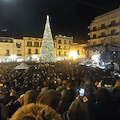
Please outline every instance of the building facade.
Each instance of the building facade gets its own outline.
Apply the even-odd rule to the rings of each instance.
[[[81,60],[85,60],[86,58],[86,50],[84,49],[87,45],[88,44],[83,44],[73,43],[70,47],[70,51],[76,51],[79,56],[79,57]]]
[[[95,45],[99,44],[108,43],[116,45],[120,44],[119,40],[120,42],[120,7],[116,9],[111,11],[99,16],[94,18],[94,19],[88,28],[90,29],[90,32],[88,34],[90,38],[88,41],[88,45]]]
[[[65,58],[68,57],[70,51],[70,47],[73,43],[73,37],[68,37],[60,35],[59,36],[55,36],[55,41],[56,55],[57,57],[61,57]]]
[[[24,39],[17,39],[6,37],[0,37],[0,62],[3,61],[7,62],[16,61],[23,61],[21,60],[30,61],[37,61],[40,54],[40,51],[42,43],[42,38],[25,37],[22,38]],[[70,47],[73,43],[73,37],[68,37],[60,35],[57,36],[55,36],[54,43],[55,52],[58,59],[58,57],[64,58],[69,56],[68,55],[70,51]]]
[[[109,46],[113,45],[117,47],[120,47],[120,7],[116,9],[106,13],[94,18],[94,19],[90,25],[89,27],[88,25],[88,27],[90,31],[88,34],[89,35],[89,39],[87,45],[89,47],[86,47],[91,49],[86,49],[88,54],[89,54],[89,58],[90,57],[94,54],[100,54],[104,52],[102,49],[100,50],[99,48],[103,48],[100,46],[107,46],[104,44],[108,44],[108,46],[111,45]],[[109,49],[110,54],[113,54],[117,51],[113,51],[112,48],[110,51]],[[112,52],[111,51],[112,49]]]

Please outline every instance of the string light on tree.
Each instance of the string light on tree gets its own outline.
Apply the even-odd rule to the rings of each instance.
[[[49,63],[56,62],[56,54],[55,53],[53,40],[51,31],[50,26],[49,17],[47,14],[47,18],[44,32],[42,44],[41,48],[40,57],[40,61],[43,63]]]

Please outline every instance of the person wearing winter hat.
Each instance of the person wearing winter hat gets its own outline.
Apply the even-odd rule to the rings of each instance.
[[[37,98],[37,101],[35,102],[40,103],[47,105],[56,110],[58,106],[61,96],[59,92],[55,90],[51,89],[47,91],[41,95],[40,94]]]
[[[68,111],[63,114],[63,120],[89,120],[90,119],[89,116],[88,108],[86,106],[81,100],[74,100],[71,104],[68,110]]]
[[[36,101],[36,99],[38,95],[36,91],[34,90],[28,90],[24,95],[24,105],[31,103],[35,103]]]
[[[46,105],[41,104],[37,104],[31,103],[32,104],[28,104],[23,106],[16,111],[10,119],[11,120],[62,120],[60,115],[53,109]]]

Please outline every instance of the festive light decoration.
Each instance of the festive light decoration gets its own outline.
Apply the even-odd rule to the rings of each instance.
[[[77,60],[75,59],[79,58],[79,56],[76,51],[70,51],[69,56],[70,60],[71,59]]]
[[[100,54],[96,55],[93,55],[91,58],[94,62],[99,63],[100,58]]]
[[[49,16],[47,14],[47,18],[44,32],[42,44],[41,48],[40,57],[40,61],[43,63],[47,63],[56,62],[56,54],[55,53],[53,40],[51,31],[50,26],[49,20]]]

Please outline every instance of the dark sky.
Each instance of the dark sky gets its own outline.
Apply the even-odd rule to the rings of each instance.
[[[120,0],[0,0],[0,36],[9,36],[17,38],[21,38],[24,36],[38,37],[42,37],[46,18],[47,13],[48,14],[50,15],[50,19],[53,35],[54,36],[58,34],[69,36],[73,36],[75,38],[75,42],[82,39],[87,40],[88,36],[87,35],[88,31],[89,31],[87,27],[95,17],[102,14],[119,7],[120,5]],[[7,30],[5,33],[5,29]]]

